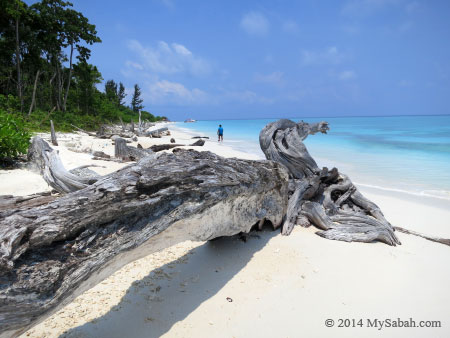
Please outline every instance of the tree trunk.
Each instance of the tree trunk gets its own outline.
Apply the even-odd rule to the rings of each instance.
[[[37,85],[38,80],[40,72],[40,70],[38,70],[36,74],[36,75],[33,88],[32,98],[32,102],[31,102],[28,114],[28,116],[30,116],[33,110],[33,108],[35,104],[35,97]]]
[[[0,338],[17,335],[48,317],[80,294],[103,280],[126,264],[147,255],[186,240],[203,241],[248,231],[263,218],[268,219],[275,227],[280,224],[287,206],[287,172],[281,165],[268,161],[254,161],[223,158],[209,152],[198,152],[190,150],[180,150],[173,154],[163,154],[157,158],[147,157],[136,163],[104,177],[92,185],[39,206],[8,209],[0,212],[0,302]]]
[[[326,133],[329,129],[327,121],[311,124],[302,121],[298,123],[285,119],[268,124],[260,133],[260,145],[267,159],[281,163],[288,168],[291,178],[288,212],[283,225],[282,234],[289,235],[298,219],[303,220],[305,216],[310,223],[321,229],[317,234],[325,238],[346,241],[356,241],[365,242],[380,241],[390,245],[400,244],[392,226],[384,217],[379,207],[367,199],[360,193],[347,176],[340,173],[335,167],[330,171],[326,168],[320,170],[313,158],[309,154],[303,141],[308,135],[313,135],[319,132]]]
[[[140,136],[142,133],[142,127],[141,114],[141,110],[139,110],[139,121],[138,130]]]
[[[67,101],[68,96],[71,82],[72,69],[72,65],[73,47],[73,43],[71,44],[70,61],[69,74],[68,79],[67,86],[64,99],[63,106],[63,111],[66,111],[66,107]]]
[[[23,102],[22,87],[21,68],[20,63],[21,63],[20,59],[21,59],[20,54],[20,50],[19,29],[19,17],[16,17],[15,22],[16,47],[16,59],[17,79],[17,88],[21,106],[21,113],[23,110]]]
[[[54,125],[52,120],[50,120],[51,128],[51,141],[54,146],[58,146],[57,139],[54,127]]]
[[[52,106],[54,101],[53,102],[54,97],[53,92],[53,88],[52,83],[56,76],[56,71],[55,71],[49,81],[49,87],[50,91],[49,96],[49,100],[51,104]],[[55,108],[56,110],[56,105]]]
[[[62,86],[63,88],[61,72],[59,61],[60,60],[57,60],[57,107],[58,111],[60,111],[62,106],[61,98]]]
[[[59,57],[56,62],[57,63],[56,67],[57,75],[57,82],[58,80],[57,87],[57,106],[58,110],[61,110],[63,107],[63,103],[61,99],[62,91],[63,93],[64,81],[64,76],[61,72],[61,64],[59,61]]]

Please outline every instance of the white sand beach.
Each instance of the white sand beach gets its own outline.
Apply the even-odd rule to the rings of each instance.
[[[43,322],[24,333],[22,337],[288,337],[450,337],[450,268],[450,247],[410,235],[398,233],[402,245],[394,247],[381,243],[348,243],[328,240],[315,235],[316,229],[296,227],[290,236],[281,236],[280,232],[269,229],[254,233],[244,242],[236,237],[219,239],[211,242],[183,242],[127,265]],[[450,203],[442,201],[438,203],[362,187],[361,192],[380,206],[386,217],[392,224],[427,234],[450,238]],[[113,155],[114,149],[110,140],[95,139],[82,133],[58,134],[60,156],[67,169],[87,164],[102,166],[91,168],[101,174],[112,172],[126,165],[118,162],[93,160],[87,152],[97,150]],[[24,195],[51,190],[40,176],[25,169],[0,171],[0,194]],[[413,320],[418,327],[422,321],[440,321],[440,328],[368,327],[368,320],[399,319],[406,321]],[[212,151],[222,156],[257,159],[256,155],[237,151],[214,140],[206,140],[204,147],[194,147],[200,151]],[[138,142],[145,147],[155,144],[168,143],[173,136],[177,143],[188,144],[193,142],[190,135],[171,129],[171,135],[160,138],[139,138]],[[326,319],[334,320],[333,328],[325,325]]]

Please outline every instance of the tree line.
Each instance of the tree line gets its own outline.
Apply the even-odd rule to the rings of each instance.
[[[31,5],[19,0],[1,0],[0,5],[0,109],[4,113],[20,115],[27,121],[36,122],[36,126],[45,127],[50,117],[65,127],[71,122],[93,127],[107,121],[115,122],[121,119],[128,121],[137,118],[138,112],[144,108],[139,85],[135,85],[130,108],[125,103],[125,88],[122,83],[111,80],[106,81],[104,91],[98,90],[96,86],[103,81],[102,75],[96,66],[89,63],[92,45],[102,43],[95,26],[83,14],[75,10],[72,3],[60,0],[42,0]],[[143,111],[144,118],[154,121],[162,118]]]

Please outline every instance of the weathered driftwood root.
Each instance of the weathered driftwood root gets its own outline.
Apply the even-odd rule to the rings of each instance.
[[[309,135],[312,135],[318,132],[325,133],[329,130],[327,121],[314,124],[309,124],[304,122],[296,123],[286,119],[282,119],[275,122],[267,124],[260,133],[259,138],[261,148],[268,159],[281,163],[287,167],[292,177],[299,179],[317,174],[320,170],[312,157],[311,157],[302,141]]]
[[[323,230],[316,234],[329,239],[366,242],[380,241],[390,245],[401,244],[395,235],[394,229],[384,217],[378,206],[364,197],[347,177],[334,168],[330,171],[326,168],[320,170],[302,142],[305,138],[318,132],[325,133],[329,130],[328,123],[322,122],[311,124],[302,121],[298,123],[289,120],[283,119],[267,125],[260,133],[260,145],[267,159],[281,163],[288,168],[291,179],[287,214],[283,224],[282,233],[286,235],[290,234],[295,224],[301,223],[306,226],[308,222]]]
[[[32,168],[38,169],[46,182],[57,191],[61,193],[67,193],[82,189],[98,180],[101,177],[93,171],[88,169],[84,166],[82,169],[78,168],[68,171],[64,167],[56,151],[50,147],[48,143],[39,137],[34,137],[28,151],[28,159]]]
[[[420,233],[410,230],[400,227],[396,226],[393,228],[398,231],[403,233],[413,235],[435,242],[450,246],[450,239],[442,238],[438,237],[430,236]]]
[[[148,156],[153,154],[153,151],[150,149],[142,149],[129,146],[126,145],[126,140],[123,139],[119,137],[115,139],[115,157],[120,159],[124,161],[137,161],[144,157]]]
[[[8,210],[6,216],[0,218],[0,331],[0,338],[19,334],[65,305],[82,292],[93,286],[129,262],[184,240],[207,240],[249,231],[258,221],[265,219],[279,226],[286,211],[287,199],[288,173],[282,165],[269,161],[253,161],[222,158],[209,152],[198,152],[191,150],[176,149],[173,153],[162,153],[157,160],[152,156],[145,157],[136,164],[132,164],[104,177],[83,189],[63,196],[49,203],[32,208]]]

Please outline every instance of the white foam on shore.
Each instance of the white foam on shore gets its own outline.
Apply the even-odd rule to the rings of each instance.
[[[448,201],[450,201],[450,193],[449,191],[441,190],[425,190],[417,192],[394,188],[380,186],[368,184],[357,182],[353,182],[358,186],[381,190],[386,191],[412,195],[422,197],[427,197],[440,199]]]

